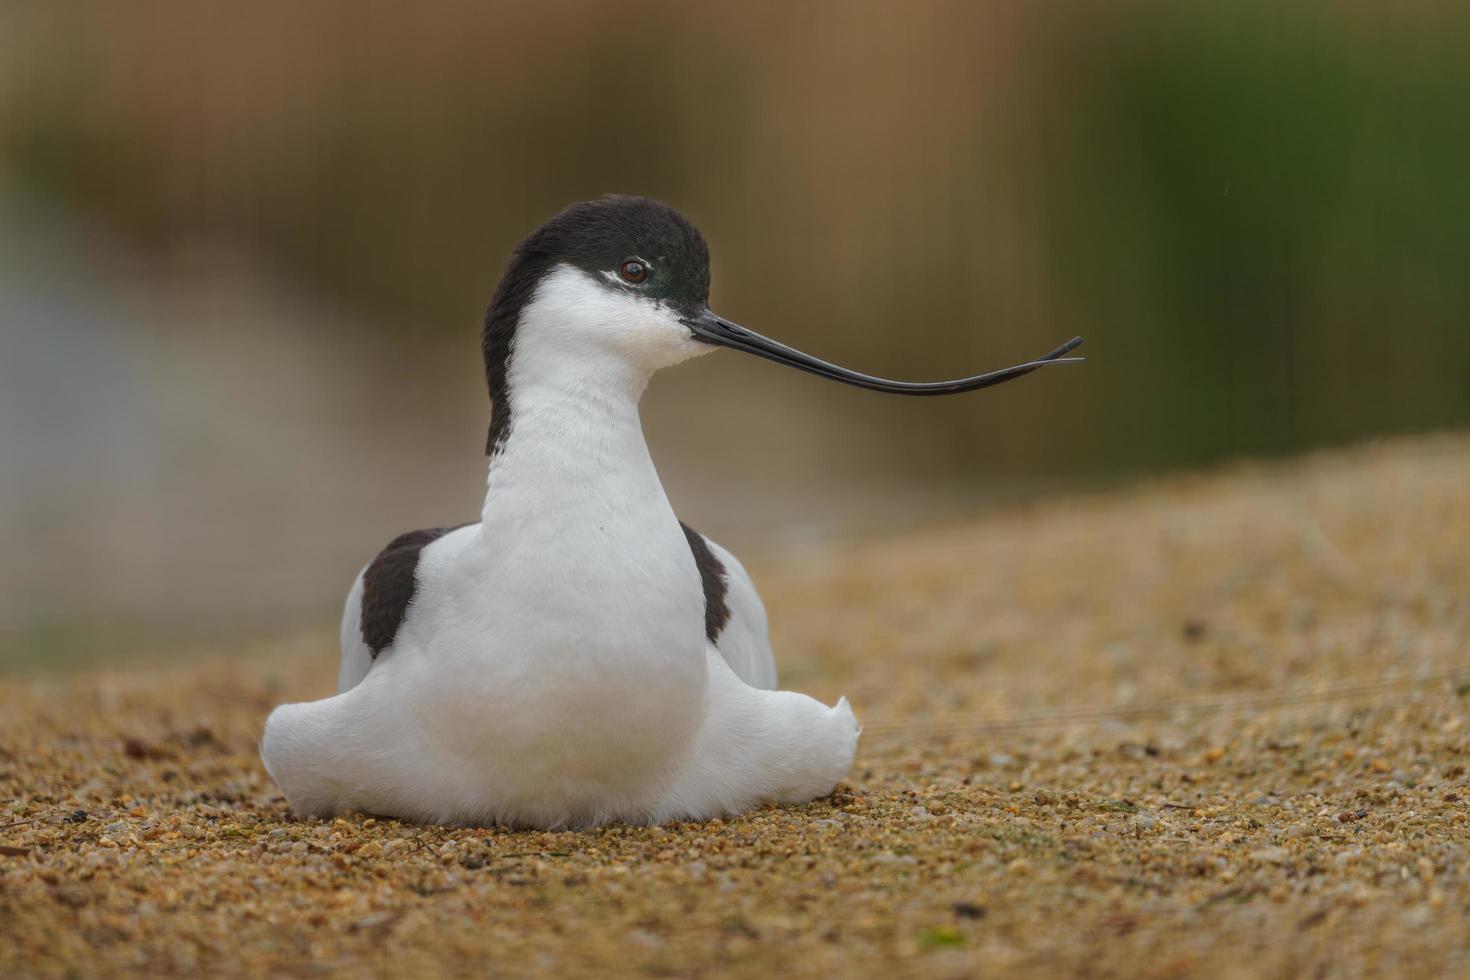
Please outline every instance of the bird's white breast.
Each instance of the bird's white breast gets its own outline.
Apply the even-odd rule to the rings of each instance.
[[[476,780],[545,797],[549,772],[560,805],[581,795],[604,797],[611,792],[640,792],[672,772],[701,722],[706,680],[703,591],[693,556],[650,461],[636,413],[636,391],[628,398],[623,377],[559,379],[542,372],[533,380],[511,378],[515,401],[511,435],[491,466],[483,522],[452,532],[427,546],[420,557],[415,594],[395,643],[363,683],[394,691],[393,703],[405,706],[405,726],[426,744],[460,753]],[[535,360],[535,330],[522,330],[530,350],[518,350],[516,362]]]

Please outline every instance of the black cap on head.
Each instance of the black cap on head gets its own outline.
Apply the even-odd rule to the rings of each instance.
[[[597,278],[609,273],[621,274],[644,295],[670,306],[681,315],[694,316],[707,307],[710,279],[709,250],[700,232],[671,206],[650,199],[625,195],[610,195],[599,199],[573,204],[536,229],[514,251],[489,306],[484,323],[483,348],[493,413],[486,452],[493,454],[508,432],[506,373],[516,327],[521,312],[548,271],[563,263],[578,268]]]

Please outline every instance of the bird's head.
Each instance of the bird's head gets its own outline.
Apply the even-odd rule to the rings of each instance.
[[[699,231],[672,207],[641,197],[611,196],[570,206],[527,237],[514,251],[486,315],[483,348],[494,411],[488,448],[492,453],[508,432],[512,383],[556,381],[574,385],[610,378],[640,390],[652,372],[721,346],[740,350],[823,377],[882,392],[913,395],[953,394],[998,384],[1050,363],[1078,360],[1064,356],[1082,342],[1078,337],[1039,359],[985,374],[944,382],[898,382],[866,375],[812,357],[747,329],[712,312],[708,306],[710,275],[708,247]]]

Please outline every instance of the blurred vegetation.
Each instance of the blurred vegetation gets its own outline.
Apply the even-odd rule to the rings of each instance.
[[[1172,12],[1117,43],[1078,125],[1098,164],[1065,171],[1083,179],[1073,235],[1093,245],[1082,268],[1100,308],[1137,316],[1127,339],[1158,353],[1142,394],[1153,408],[1152,448],[1162,462],[1201,462],[1225,453],[1285,451],[1373,432],[1424,427],[1464,419],[1470,397],[1470,227],[1470,116],[1461,109],[1470,93],[1470,61],[1460,55],[1469,36],[1464,15],[1355,21],[1337,8],[1224,6]]]
[[[206,239],[227,241],[336,298],[403,342],[469,333],[511,244],[567,201],[610,191],[642,192],[674,202],[702,224],[715,249],[717,302],[757,328],[866,368],[931,377],[1011,361],[1079,332],[1090,338],[1086,371],[1018,396],[1004,426],[958,403],[925,407],[924,466],[1066,473],[1149,469],[1247,453],[1275,453],[1377,433],[1465,423],[1470,404],[1470,10],[1457,5],[1228,2],[1096,4],[919,3],[903,11],[871,3],[353,5],[348,3],[49,5],[11,7],[0,114],[3,180],[102,218],[160,261]],[[867,402],[853,424],[908,429],[919,415]]]

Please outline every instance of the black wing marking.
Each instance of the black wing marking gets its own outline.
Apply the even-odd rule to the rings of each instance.
[[[415,572],[422,549],[443,535],[466,525],[417,530],[401,534],[376,556],[364,572],[361,611],[361,633],[374,658],[392,644],[403,621],[416,588]]]
[[[680,525],[684,532],[700,574],[705,602],[705,622],[707,639],[713,643],[728,623],[731,615],[726,599],[727,587],[727,572],[720,560],[714,555],[703,536],[681,521]]]

